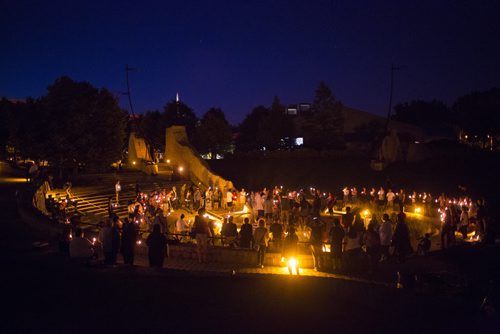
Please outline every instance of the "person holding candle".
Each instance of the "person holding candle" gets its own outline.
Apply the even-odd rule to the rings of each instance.
[[[69,254],[71,259],[82,262],[89,265],[91,259],[96,257],[96,253],[94,249],[94,246],[91,241],[84,237],[83,231],[80,227],[75,230],[75,236],[71,240],[69,244]]]
[[[118,179],[115,185],[116,204],[118,205],[119,203],[119,195],[121,191],[120,179],[119,181]]]

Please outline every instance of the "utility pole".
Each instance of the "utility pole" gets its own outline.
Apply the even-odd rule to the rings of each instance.
[[[385,130],[386,134],[387,132],[391,114],[392,106],[393,93],[394,77],[394,71],[397,71],[402,69],[402,67],[401,66],[397,66],[391,65],[390,72],[391,70],[390,88],[389,107],[386,121]]]
[[[131,96],[129,81],[129,71],[135,70],[135,68],[132,68],[128,66],[128,63],[125,68],[126,78],[127,92],[125,93],[124,94],[128,96],[129,104],[131,113],[134,118],[135,116],[132,103]]]

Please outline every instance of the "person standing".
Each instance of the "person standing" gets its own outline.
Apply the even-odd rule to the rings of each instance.
[[[295,228],[291,225],[288,229],[288,234],[284,240],[283,247],[282,256],[287,263],[288,270],[290,275],[294,274],[293,273],[293,269],[291,263],[291,259],[296,259],[296,269],[297,275],[300,275],[299,264],[297,259],[298,251],[298,243],[299,239],[295,232]]]
[[[312,210],[311,214],[313,218],[316,217],[320,217],[321,203],[321,199],[319,190],[315,190],[317,191],[315,192],[312,206]]]
[[[196,212],[201,206],[202,196],[200,189],[197,187],[196,186],[193,196],[194,204],[193,208]]]
[[[345,246],[343,260],[345,261],[343,267],[347,270],[352,272],[359,270],[359,264],[362,253],[361,246],[361,233],[355,226],[351,226],[347,231],[345,241]]]
[[[468,208],[464,205],[463,204],[462,209],[460,216],[459,231],[461,232],[464,242],[467,238],[467,230],[469,223],[469,219]]]
[[[274,220],[273,224],[271,224],[270,229],[272,236],[273,247],[276,249],[280,250],[282,249],[283,231],[283,227],[281,223],[277,220]]]
[[[341,226],[339,218],[335,218],[333,222],[333,227],[331,228],[329,233],[330,237],[330,254],[332,259],[333,265],[333,270],[336,271],[341,270],[342,250],[343,241],[345,236],[345,232]]]
[[[235,223],[233,222],[233,218],[234,217],[230,216],[227,218],[227,222],[224,227],[223,225],[222,231],[222,235],[224,239],[227,243],[230,248],[234,248],[236,245],[236,240],[238,235],[237,231],[237,227]]]
[[[288,225],[289,221],[291,205],[291,201],[290,196],[289,194],[284,194],[281,198],[280,202],[281,216],[280,218],[283,223],[283,224]]]
[[[114,210],[114,204],[112,202],[112,196],[109,196],[108,199],[108,206],[107,204],[108,212],[108,218],[112,220],[115,215]]]
[[[119,248],[120,240],[120,236],[117,228],[112,223],[109,219],[101,229],[99,233],[99,240],[102,246],[104,257],[104,263],[108,265],[116,265],[116,258]]]
[[[351,209],[348,205],[346,208],[346,212],[342,217],[342,226],[345,231],[348,231],[353,224],[354,220],[354,216],[351,212]]]
[[[400,189],[399,194],[398,192],[397,198],[399,205],[399,209],[400,211],[404,211],[404,207],[406,202],[406,195],[404,190],[402,189]]]
[[[253,207],[257,212],[257,218],[263,218],[264,216],[264,212],[263,199],[264,193],[262,193],[256,192],[255,194]]]
[[[377,268],[380,257],[380,236],[378,231],[379,227],[375,216],[373,216],[364,235],[364,243],[366,246],[366,252],[369,258],[369,264],[370,272],[374,272]]]
[[[308,226],[311,230],[310,238],[309,241],[312,253],[314,269],[314,271],[318,271],[323,269],[322,256],[322,248],[323,242],[322,238],[323,234],[324,224],[318,217],[314,217]]]
[[[253,230],[252,226],[249,222],[249,218],[245,216],[244,221],[244,225],[243,223],[240,229],[240,247],[243,248],[251,248],[251,244],[253,236]]]
[[[348,187],[346,186],[345,186],[342,191],[343,193],[343,202],[344,206],[347,206],[349,202],[349,197],[350,191]]]
[[[394,208],[394,202],[396,198],[396,194],[391,190],[393,189],[388,189],[388,191],[386,195],[387,203],[387,209],[391,210],[391,212]]]
[[[392,225],[388,214],[384,214],[382,219],[382,223],[379,228],[378,230],[379,236],[380,241],[381,261],[385,261],[389,259],[390,256],[389,252],[389,248],[391,244],[393,232],[392,234]]]
[[[259,226],[254,232],[254,245],[257,250],[257,257],[258,267],[264,268],[264,264],[265,254],[268,244],[269,238],[269,234],[267,228],[265,228],[265,223],[264,219],[259,219]]]
[[[208,239],[211,234],[208,223],[204,217],[203,218],[204,211],[203,209],[199,209],[194,221],[192,232],[195,235],[198,259],[199,263],[206,263],[207,261],[208,243]]]
[[[378,206],[379,210],[383,211],[385,208],[385,200],[386,200],[384,188],[382,187],[381,186],[378,192],[377,191],[378,201]]]
[[[119,195],[121,191],[121,187],[120,180],[117,180],[116,184],[115,185],[116,202],[117,205],[119,205]]]
[[[273,205],[271,197],[272,196],[266,195],[264,201],[263,205],[264,209],[264,216],[266,220],[266,223],[269,224],[272,219],[273,215]]]
[[[166,251],[167,239],[164,234],[161,233],[160,225],[154,225],[152,233],[148,237],[146,241],[148,248],[148,255],[150,267],[161,268],[163,267],[164,260]]]
[[[182,235],[179,237],[179,241],[181,242],[185,242],[185,238],[187,238],[182,236],[189,234],[189,227],[188,223],[184,220],[185,216],[184,214],[181,214],[179,218],[176,222],[176,227],[175,225],[176,230],[175,231],[176,233]]]
[[[231,189],[229,188],[226,193],[226,203],[227,209],[230,213],[232,211],[233,203],[233,193]]]
[[[404,262],[406,256],[410,254],[412,250],[410,240],[409,230],[405,220],[405,216],[401,215],[398,215],[398,221],[393,235],[392,242],[395,248],[394,251],[397,256],[398,262],[400,263]]]
[[[333,216],[334,212],[334,208],[336,200],[333,194],[334,193],[329,192],[326,202],[326,205],[328,210],[328,214],[331,216]]]
[[[130,222],[128,218],[124,218],[123,231],[121,237],[121,253],[123,257],[124,264],[133,265],[134,261],[135,251],[138,233],[136,223]]]
[[[239,204],[241,208],[241,210],[243,210],[246,203],[246,199],[247,195],[244,188],[243,187],[239,193]]]
[[[94,246],[91,241],[84,237],[82,228],[77,228],[75,231],[75,237],[70,240],[69,247],[69,252],[70,258],[89,264],[91,259],[95,256]]]

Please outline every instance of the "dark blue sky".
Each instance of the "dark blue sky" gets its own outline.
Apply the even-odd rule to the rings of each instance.
[[[474,90],[483,90],[500,85],[500,46],[499,1],[453,1],[449,0],[397,1],[260,1],[104,1],[46,1],[0,0],[0,95],[13,98],[38,97],[45,94],[47,86],[61,75],[68,75],[76,80],[85,80],[98,87],[105,87],[118,94],[126,90],[124,67],[128,64],[139,69],[130,73],[133,102],[137,113],[160,109],[179,92],[181,99],[200,116],[211,107],[221,107],[231,122],[236,124],[257,105],[270,105],[275,94],[285,103],[310,102],[320,81],[325,81],[344,104],[373,113],[387,114],[391,62],[406,68],[395,73],[394,102],[437,98],[451,104],[458,96]],[[128,109],[126,97],[121,95],[120,104]]]

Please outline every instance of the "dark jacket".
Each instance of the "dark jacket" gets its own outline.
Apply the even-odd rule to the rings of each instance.
[[[153,231],[148,237],[146,241],[148,248],[148,255],[151,268],[152,267],[162,267],[165,256],[167,241],[166,235],[161,234],[159,225],[154,225]]]
[[[136,225],[133,223],[129,222],[124,224],[121,239],[121,253],[125,255],[134,254],[135,252],[135,247],[137,239],[138,234]]]

